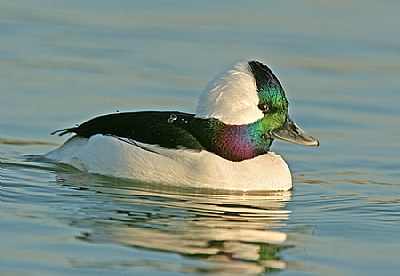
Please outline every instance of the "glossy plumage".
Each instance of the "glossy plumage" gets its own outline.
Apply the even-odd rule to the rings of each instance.
[[[306,145],[318,145],[318,141],[301,130],[288,116],[288,103],[280,82],[268,67],[257,61],[238,63],[210,83],[200,97],[195,115],[179,112],[155,111],[118,113],[101,116],[88,121],[76,127],[57,131],[61,135],[72,133],[77,134],[58,149],[45,156],[59,162],[69,164],[81,170],[115,176],[139,180],[200,187],[251,190],[286,190],[291,188],[291,179],[290,172],[286,164],[279,156],[269,152],[272,143],[275,138]]]

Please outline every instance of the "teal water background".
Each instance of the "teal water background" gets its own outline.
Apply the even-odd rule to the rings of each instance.
[[[5,274],[70,275],[84,274],[135,275],[254,275],[266,273],[289,275],[396,275],[400,268],[400,151],[399,147],[400,88],[400,2],[396,1],[196,1],[35,1],[0,1],[0,148],[1,162],[0,271]],[[38,157],[63,143],[64,139],[48,134],[57,129],[73,126],[97,115],[119,111],[150,110],[176,110],[193,112],[200,92],[215,75],[235,62],[257,58],[271,67],[282,83],[290,103],[290,114],[299,125],[321,141],[320,148],[309,148],[275,141],[272,149],[284,157],[293,172],[294,188],[292,192],[271,194],[238,194],[221,191],[186,190],[148,185],[82,173],[68,167],[47,163]]]

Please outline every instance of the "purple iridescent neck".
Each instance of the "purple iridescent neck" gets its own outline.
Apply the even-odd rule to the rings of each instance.
[[[217,131],[215,131],[212,140],[212,145],[216,154],[220,155],[222,157],[231,161],[241,161],[253,158],[259,155],[266,154],[271,146],[273,139],[267,137],[254,125],[225,125]]]

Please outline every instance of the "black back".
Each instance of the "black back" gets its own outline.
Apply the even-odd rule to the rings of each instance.
[[[79,136],[88,138],[97,134],[109,135],[127,138],[144,143],[158,145],[167,148],[186,148],[196,150],[200,150],[205,149],[193,135],[193,122],[200,119],[194,118],[193,114],[178,112],[148,111],[138,112],[117,113],[100,116],[83,123],[77,127],[56,131],[51,134],[57,133],[61,136],[67,133],[75,133]]]

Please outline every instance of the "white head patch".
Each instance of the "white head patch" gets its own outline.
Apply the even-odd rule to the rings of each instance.
[[[201,95],[198,102],[196,110],[196,117],[201,118],[216,118],[226,124],[235,125],[250,124],[262,118],[264,114],[258,108],[259,101],[255,79],[250,69],[248,62],[241,62],[236,64],[230,69],[219,75],[209,83]]]

